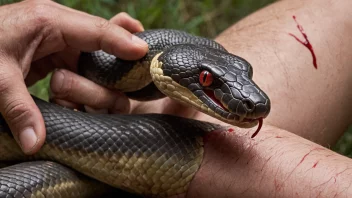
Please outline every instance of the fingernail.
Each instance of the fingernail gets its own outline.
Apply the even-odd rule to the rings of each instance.
[[[143,47],[147,47],[147,43],[145,41],[138,37],[134,35],[132,35],[132,42],[134,42],[134,43]]]
[[[34,131],[33,128],[27,128],[19,134],[19,139],[21,147],[24,152],[30,152],[33,148],[37,144],[38,140],[37,136]]]
[[[65,78],[65,74],[62,71],[59,70],[55,71],[55,72],[53,76],[55,78],[53,79],[52,80],[50,92],[50,95],[52,98],[55,97],[56,93],[60,93],[60,92],[62,89],[64,82]]]

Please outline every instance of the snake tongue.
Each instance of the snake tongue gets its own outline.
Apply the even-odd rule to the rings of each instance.
[[[255,131],[251,137],[252,138],[253,138],[258,134],[262,127],[263,123],[263,118],[259,118],[258,121],[259,121],[257,130]]]

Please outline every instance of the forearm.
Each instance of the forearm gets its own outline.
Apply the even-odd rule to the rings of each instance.
[[[206,137],[204,158],[200,169],[194,178],[190,186],[187,197],[303,197],[352,197],[352,192],[351,188],[352,180],[352,161],[349,159],[323,147],[286,131],[267,125],[262,130],[258,136],[254,139],[249,138],[253,130],[235,129],[235,132],[224,131],[214,132]]]
[[[299,0],[295,1],[281,1],[261,10],[232,26],[216,39],[231,52],[245,58],[251,63],[254,69],[254,79],[272,99],[272,110],[266,122],[287,130],[324,145],[334,144],[352,121],[352,94],[351,90],[352,80],[351,76],[352,70],[351,64],[352,60],[352,15],[350,11],[352,1],[346,0]],[[313,47],[317,60],[318,69],[314,68],[311,54],[308,49],[288,34],[291,33],[304,40],[293,19],[293,15],[297,16],[297,21],[302,25]]]
[[[347,0],[334,1],[328,0],[299,0],[295,1],[280,1],[248,17],[231,27],[218,37],[217,41],[224,45],[229,51],[248,60],[254,66],[254,79],[272,99],[272,111],[259,135],[254,139],[249,138],[254,129],[237,129],[233,132],[225,131],[213,133],[206,137],[204,158],[200,169],[195,176],[190,186],[187,197],[335,197],[351,197],[352,171],[352,161],[345,157],[299,136],[302,136],[323,145],[332,144],[336,141],[352,121],[352,93],[350,89],[352,82],[351,74],[352,50],[352,19],[350,9],[352,2]],[[312,56],[308,49],[296,40],[290,33],[304,40],[292,16],[297,16],[298,22],[302,25],[313,47],[317,60],[317,70],[313,65]],[[284,130],[268,125],[269,124],[285,129]]]

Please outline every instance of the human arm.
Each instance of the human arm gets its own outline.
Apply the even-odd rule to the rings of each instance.
[[[257,12],[242,20],[225,31],[216,40],[223,44],[230,52],[243,57],[251,63],[254,69],[254,79],[271,98],[272,110],[266,122],[304,137],[325,146],[333,145],[352,122],[352,93],[350,89],[352,82],[352,69],[351,65],[352,57],[352,22],[350,9],[352,2],[348,0],[333,1],[329,0],[307,0],[287,1],[278,2]],[[318,69],[314,68],[311,54],[308,49],[295,40],[289,33],[293,34],[304,40],[297,28],[292,16],[296,16],[298,21],[303,27],[315,51],[317,58]]]
[[[352,30],[350,13],[348,9],[352,1],[286,1],[276,3],[244,19],[231,27],[219,36],[217,40],[233,53],[249,59],[254,68],[254,80],[268,93],[272,101],[272,111],[266,122],[285,129],[324,145],[334,144],[348,125],[352,123],[351,92],[350,93],[352,67],[350,66],[352,42],[350,35]],[[187,197],[351,197],[351,159],[340,155],[330,150],[287,131],[266,125],[255,139],[249,138],[253,131],[243,130],[236,130],[232,133],[224,133],[216,135],[205,146],[205,156],[202,166],[192,182]],[[293,33],[302,38],[291,16],[295,15],[309,37],[318,59],[318,70],[313,67],[311,53],[287,33]]]
[[[203,163],[191,183],[186,197],[257,197],[352,197],[352,191],[351,187],[352,181],[352,160],[344,156],[338,154],[328,149],[289,132],[267,125],[266,124],[256,138],[252,139],[250,137],[254,130],[234,128],[234,132],[224,131],[215,132],[206,138]]]
[[[45,76],[56,67],[64,68],[75,71],[78,57],[80,51],[103,50],[122,58],[129,59],[138,59],[145,55],[148,49],[147,44],[129,32],[143,31],[142,24],[125,14],[118,15],[110,21],[65,7],[52,1],[38,0],[31,0],[0,7],[0,96],[0,111],[8,123],[23,151],[28,154],[36,152],[41,146],[45,139],[45,129],[42,115],[28,92],[26,85],[32,84]]]

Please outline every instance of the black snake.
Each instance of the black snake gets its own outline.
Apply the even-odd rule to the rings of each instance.
[[[18,162],[28,160],[33,160],[0,169],[0,197],[82,197],[97,196],[93,193],[103,192],[105,186],[101,183],[89,180],[85,177],[65,167],[68,167],[111,186],[141,195],[166,197],[186,192],[189,184],[201,163],[203,155],[203,136],[221,126],[209,123],[163,114],[127,115],[93,115],[68,109],[34,98],[44,117],[47,133],[46,143],[35,156],[24,156],[14,140],[4,120],[0,117],[0,162]],[[270,99],[252,80],[252,66],[244,59],[229,53],[219,44],[209,39],[195,36],[176,30],[159,29],[135,34],[149,43],[149,53],[139,61],[125,61],[101,51],[82,53],[79,62],[79,73],[93,81],[109,88],[122,90],[130,97],[141,100],[153,100],[167,95],[173,99],[192,106],[198,110],[230,124],[242,127],[253,127],[270,113]]]

